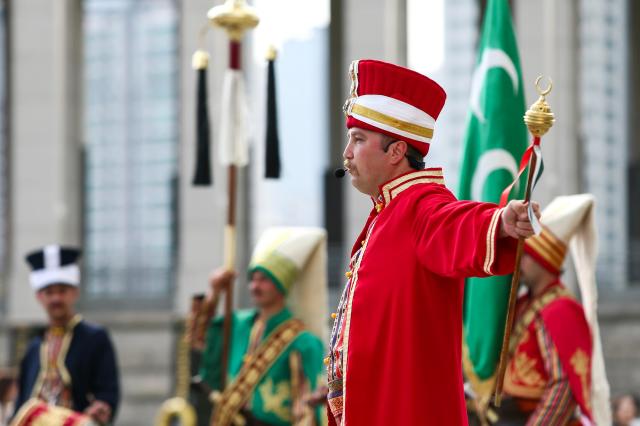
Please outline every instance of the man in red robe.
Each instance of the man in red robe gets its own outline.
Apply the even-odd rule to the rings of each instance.
[[[558,197],[542,213],[543,230],[541,234],[527,239],[521,266],[521,278],[529,291],[518,300],[515,326],[511,337],[504,389],[507,398],[498,413],[500,419],[496,425],[510,425],[517,424],[554,426],[571,425],[611,424],[608,385],[604,368],[595,312],[596,290],[592,272],[595,261],[595,231],[592,214],[594,199],[589,193]],[[583,306],[573,296],[560,280],[562,267],[571,241]]]
[[[464,277],[512,273],[517,237],[529,237],[533,233],[524,202],[512,201],[503,210],[493,204],[457,200],[446,187],[441,168],[424,169],[423,157],[427,154],[435,123],[446,97],[444,90],[429,78],[405,68],[374,60],[359,60],[351,64],[351,95],[345,106],[348,130],[348,143],[343,155],[354,188],[371,197],[374,206],[353,248],[345,288],[335,318],[330,345],[330,355],[324,360],[328,367],[330,424],[347,426],[404,425],[463,425],[467,424],[461,367],[462,309]]]

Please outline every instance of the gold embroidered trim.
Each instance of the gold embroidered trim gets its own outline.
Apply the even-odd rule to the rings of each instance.
[[[66,387],[70,387],[72,383],[72,379],[66,367],[65,362],[68,351],[73,335],[73,330],[82,320],[82,315],[76,314],[69,322],[65,328],[65,333],[56,362],[56,366],[60,374],[63,383]],[[37,399],[42,389],[46,375],[46,371],[48,367],[48,345],[47,346],[46,336],[40,347],[40,369],[36,383],[32,391],[32,397]]]
[[[348,356],[349,337],[350,331],[350,324],[353,300],[356,290],[360,265],[364,257],[368,243],[370,237],[377,221],[377,217],[372,221],[361,249],[361,253],[353,269],[354,273],[351,280],[351,287],[345,315],[345,327],[343,347],[343,379],[342,377],[343,387],[342,401],[346,400],[347,393],[346,392]],[[346,417],[346,407],[343,401],[343,406],[342,416],[343,422]]]
[[[402,120],[396,118],[356,103],[352,103],[350,107],[350,114],[357,114],[398,130],[422,137],[431,139],[433,136],[433,129]]]
[[[566,245],[563,241],[557,238],[548,228],[544,227],[540,235],[541,239],[546,243],[553,254],[560,259],[563,260],[566,253]]]
[[[420,179],[417,179],[406,183],[398,187],[394,188],[391,192],[391,199],[395,198],[398,195],[405,190],[414,185],[417,184],[431,183],[444,184],[444,179],[440,178],[424,178]]]
[[[570,363],[576,374],[580,379],[582,390],[584,403],[586,404],[589,409],[591,409],[591,399],[589,394],[589,390],[588,375],[590,367],[590,359],[588,355],[579,347],[572,356],[570,360]]]
[[[295,318],[286,321],[275,329],[269,336],[256,350],[252,355],[250,361],[244,364],[234,381],[228,385],[218,400],[214,415],[214,419],[212,423],[221,426],[226,426],[231,424],[241,408],[251,396],[257,385],[281,354],[295,339],[304,329],[303,323]]]
[[[487,405],[494,390],[496,375],[495,373],[488,378],[483,380],[478,376],[474,370],[472,361],[471,361],[469,349],[464,337],[463,338],[462,348],[463,352],[462,358],[464,375],[471,383],[472,388],[482,404],[486,401]]]
[[[511,357],[519,344],[524,331],[528,328],[530,324],[534,319],[537,313],[547,306],[548,304],[561,297],[571,297],[571,295],[563,286],[555,286],[530,304],[530,305],[520,316],[513,329],[512,337],[509,343],[509,357]]]
[[[266,413],[271,413],[282,421],[291,423],[293,417],[290,409],[285,406],[285,400],[290,399],[293,407],[292,385],[285,381],[281,381],[276,384],[270,376],[257,389],[263,401],[263,411]]]
[[[404,186],[403,183],[413,180],[424,179],[433,179],[434,183],[438,183],[444,185],[443,173],[442,169],[437,169],[433,170],[424,170],[411,173],[401,176],[389,182],[382,187],[382,194],[385,201],[385,205],[389,204],[390,201],[402,192],[414,184],[413,182]],[[395,191],[395,188],[403,187],[400,191]],[[414,182],[417,183],[429,183],[427,182]]]
[[[546,382],[542,376],[535,368],[537,361],[523,352],[519,352],[511,359],[507,373],[505,376],[504,387],[505,392],[513,396],[529,398],[540,398],[544,392]],[[525,334],[525,338],[528,338],[528,330]],[[516,382],[522,382],[522,385]]]
[[[490,275],[492,274],[491,268],[495,259],[495,244],[497,224],[503,210],[504,209],[497,209],[494,213],[491,219],[487,233],[486,240],[486,253],[484,267],[484,272]]]
[[[343,111],[345,116],[349,116],[352,107],[358,96],[358,88],[359,84],[358,77],[358,67],[359,61],[355,60],[351,62],[349,69],[349,75],[351,80],[350,95],[346,100],[343,106]]]
[[[538,254],[557,269],[561,269],[566,253],[566,244],[560,240],[551,233],[548,229],[544,228],[542,232],[539,236],[533,236],[527,239],[525,243]]]
[[[542,391],[538,390],[530,389],[517,385],[511,380],[509,371],[512,367],[514,356],[518,346],[530,338],[528,330],[529,326],[539,312],[552,302],[561,297],[571,297],[570,293],[562,286],[555,286],[531,303],[519,317],[513,329],[513,333],[509,344],[507,373],[505,377],[504,389],[513,395],[531,398],[535,398],[540,397]]]
[[[352,82],[350,90],[350,94],[352,98],[357,98],[358,94],[359,79],[358,78],[358,70],[359,60],[354,60],[350,65],[349,73],[351,78]]]

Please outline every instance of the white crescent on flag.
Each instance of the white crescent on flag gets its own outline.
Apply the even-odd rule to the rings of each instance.
[[[518,165],[510,152],[504,149],[497,148],[486,151],[479,159],[472,178],[471,185],[471,190],[472,200],[479,201],[483,201],[482,195],[486,179],[493,171],[505,169],[512,175],[512,179],[515,179],[518,173]]]
[[[480,63],[477,66],[472,77],[471,89],[470,106],[473,113],[482,124],[486,120],[480,104],[480,97],[486,75],[491,68],[501,68],[505,70],[509,76],[512,82],[514,90],[514,94],[518,93],[519,86],[518,73],[516,68],[510,57],[502,49],[486,48],[483,52]]]

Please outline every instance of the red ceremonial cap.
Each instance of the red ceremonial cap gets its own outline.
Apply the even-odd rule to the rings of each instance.
[[[352,81],[350,95],[344,106],[347,128],[357,127],[378,132],[405,141],[426,157],[432,137],[436,120],[443,107],[446,97],[444,89],[434,81],[423,75],[409,69],[377,60],[356,60],[351,63],[349,73]]]

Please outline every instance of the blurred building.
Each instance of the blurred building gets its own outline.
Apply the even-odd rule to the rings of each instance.
[[[226,172],[216,163],[222,75],[227,65],[227,39],[223,31],[210,30],[203,42],[212,57],[209,75],[210,105],[213,133],[214,187],[193,189],[195,80],[190,61],[209,8],[221,2],[208,0],[0,0],[0,366],[15,365],[32,330],[45,320],[29,286],[23,253],[51,242],[83,245],[85,253],[81,311],[86,318],[106,324],[113,334],[122,368],[124,395],[118,425],[149,425],[162,401],[174,392],[175,351],[191,293],[204,291],[209,270],[223,263],[222,233],[226,211]],[[449,95],[427,163],[444,165],[447,185],[455,191],[479,28],[485,0],[255,0],[263,23],[246,38],[243,60],[250,102],[252,162],[240,175],[240,213],[239,270],[246,265],[250,245],[270,225],[325,225],[329,231],[333,293],[339,288],[348,250],[370,207],[368,199],[331,175],[340,164],[346,138],[341,109],[348,87],[347,68],[352,59],[370,57],[408,65],[439,80]],[[600,312],[607,367],[613,391],[640,391],[640,311],[635,307],[640,300],[640,152],[638,115],[640,94],[640,6],[632,0],[515,1],[511,1],[522,62],[527,102],[536,100],[533,82],[538,74],[551,75],[555,86],[549,100],[558,121],[544,141],[545,173],[535,195],[544,204],[557,195],[588,191],[598,198]],[[278,46],[277,83],[283,178],[268,182],[263,177],[265,78],[264,54],[269,43]],[[237,304],[248,304],[242,273]]]

